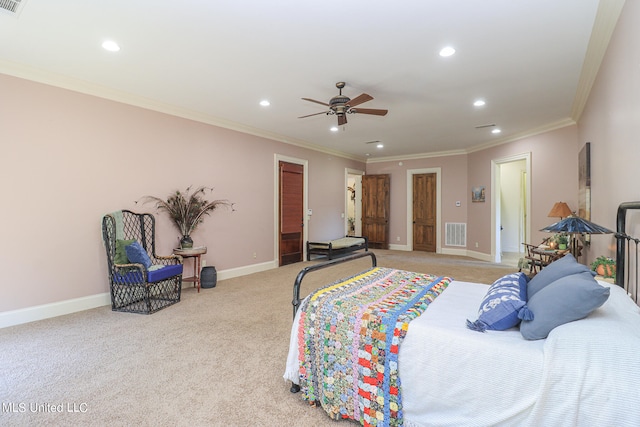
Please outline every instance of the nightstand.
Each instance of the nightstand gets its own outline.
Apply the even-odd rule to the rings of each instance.
[[[197,291],[200,292],[200,279],[201,259],[201,255],[206,254],[208,248],[204,247],[196,247],[189,249],[174,249],[173,252],[174,254],[182,256],[184,258],[193,258],[193,268],[194,272],[193,276],[189,277],[183,277],[182,282],[193,282],[195,287],[197,287]]]

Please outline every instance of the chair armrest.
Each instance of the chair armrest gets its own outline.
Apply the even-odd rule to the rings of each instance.
[[[154,258],[162,264],[165,265],[170,265],[183,264],[183,257],[179,255],[172,254],[172,255],[165,256],[155,255]]]
[[[144,265],[143,265],[139,263],[128,263],[126,264],[114,264],[114,267],[117,269],[128,268],[136,268],[143,271],[145,270]]]
[[[131,263],[127,264],[114,264],[114,273],[123,276],[131,277],[130,273],[134,272],[140,274],[143,280],[141,283],[147,282],[147,271],[143,265],[139,263]]]

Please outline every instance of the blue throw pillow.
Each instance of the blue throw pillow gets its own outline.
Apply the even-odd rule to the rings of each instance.
[[[584,272],[590,272],[590,269],[586,266],[577,262],[573,255],[569,253],[558,260],[553,262],[545,267],[530,280],[527,289],[527,298],[530,299],[538,292],[546,286],[559,279],[566,276]]]
[[[526,307],[527,284],[528,280],[527,276],[523,273],[514,273],[505,276],[494,282],[489,288],[481,304],[478,314],[478,319],[474,322],[467,320],[467,328],[482,332],[486,330],[506,330],[518,325],[520,318],[527,318]]]
[[[133,243],[136,240],[130,239],[132,240],[122,240],[118,239],[116,242],[116,246],[114,260],[114,264],[125,264],[130,263],[126,253],[125,247]]]
[[[593,277],[590,272],[584,272],[563,277],[546,286],[529,299],[527,303],[528,308],[533,314],[533,318],[529,320],[523,320],[520,326],[520,330],[523,337],[528,340],[534,340],[546,338],[552,329],[566,323],[584,318],[601,305],[609,298],[610,289],[599,284]]]
[[[128,258],[131,263],[138,263],[143,265],[147,270],[151,267],[152,263],[150,258],[144,248],[140,244],[140,243],[136,241],[125,247],[126,254]]]

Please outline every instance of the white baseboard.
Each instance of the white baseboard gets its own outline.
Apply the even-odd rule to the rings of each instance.
[[[217,274],[218,280],[222,280],[229,279],[246,275],[259,272],[270,270],[278,267],[278,263],[277,259],[272,261],[264,262],[265,263],[256,264],[219,271]]]
[[[445,255],[464,256],[471,256],[473,255],[469,255],[469,251],[466,249],[458,249],[447,247],[443,247],[445,248],[442,248],[440,253]]]
[[[495,259],[490,255],[492,254],[487,254],[474,251],[468,251],[467,249],[466,253],[466,257],[467,256],[488,262],[495,262]]]
[[[435,252],[447,255],[461,256],[465,256],[470,257],[489,262],[493,262],[491,255],[473,251],[471,251],[465,248],[461,249],[457,249],[449,247],[443,247]],[[390,244],[389,247],[390,250],[411,251],[411,248],[407,245],[398,245]],[[375,248],[371,250],[375,252]]]
[[[4,312],[0,312],[0,328],[41,320],[108,305],[111,305],[110,295],[108,292],[90,296],[68,300],[10,311]],[[224,280],[273,269],[278,267],[278,260],[272,260],[267,262],[219,271],[217,275],[217,280]],[[490,262],[493,260],[490,255],[463,249],[457,249],[443,248],[441,253],[451,255],[467,256]],[[408,245],[390,245],[388,249],[405,251],[409,251]]]
[[[110,295],[108,292],[99,294],[52,303],[10,311],[0,313],[0,328],[2,328],[49,318],[95,308],[111,304]]]
[[[441,253],[446,255],[465,256],[469,257],[488,262],[492,262],[494,261],[493,257],[489,254],[482,253],[465,249],[461,249],[443,248]]]
[[[411,250],[408,245],[401,245],[393,244],[389,244],[389,248],[390,250],[409,251]],[[369,249],[374,251],[376,249]]]
[[[36,306],[5,312],[0,312],[0,328],[3,328],[73,313],[103,306],[111,305],[110,292],[89,296]],[[217,275],[217,280],[223,280],[272,269],[278,267],[278,262],[276,260],[268,262],[219,271]]]

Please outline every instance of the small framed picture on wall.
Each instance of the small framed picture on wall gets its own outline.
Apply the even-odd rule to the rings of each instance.
[[[485,202],[485,186],[475,186],[477,187],[472,187],[472,202]]]

